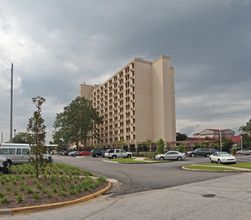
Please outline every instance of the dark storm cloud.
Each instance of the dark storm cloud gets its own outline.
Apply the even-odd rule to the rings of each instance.
[[[206,128],[218,128],[225,127],[235,129],[247,121],[250,116],[250,95],[248,90],[251,79],[250,69],[251,33],[251,25],[250,20],[251,8],[249,1],[213,0],[203,1],[195,0],[187,1],[183,0],[175,1],[147,1],[137,0],[117,1],[113,0],[105,1],[100,0],[84,1],[77,0],[71,1],[62,0],[42,1],[26,0],[22,1],[14,0],[10,1],[0,0],[0,15],[1,23],[0,36],[4,43],[0,44],[2,66],[14,61],[16,75],[22,79],[19,88],[21,92],[16,95],[19,101],[16,112],[19,116],[30,114],[31,110],[27,108],[32,97],[39,95],[44,96],[48,100],[46,109],[48,125],[52,124],[56,113],[78,95],[78,87],[80,83],[101,83],[116,72],[130,61],[136,57],[141,57],[151,61],[163,54],[171,57],[171,64],[175,69],[176,109],[177,131],[181,131],[190,135]],[[26,125],[20,117],[19,126]]]

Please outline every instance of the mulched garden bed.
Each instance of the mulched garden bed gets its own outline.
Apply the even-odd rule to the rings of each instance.
[[[62,169],[59,169],[57,164],[53,164],[49,169],[41,171],[43,175],[37,179],[34,174],[34,171],[31,165],[25,165],[13,166],[10,174],[0,175],[0,209],[13,208],[19,207],[32,206],[68,201],[80,198],[94,193],[99,191],[108,185],[108,183],[104,177],[92,177],[90,173],[77,168],[73,168],[62,164]]]

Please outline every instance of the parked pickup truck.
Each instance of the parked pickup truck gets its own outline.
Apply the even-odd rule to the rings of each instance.
[[[9,169],[9,165],[7,161],[7,158],[3,156],[0,156],[0,171],[5,174],[8,173]]]
[[[132,157],[132,153],[130,152],[126,152],[125,150],[121,149],[109,149],[105,151],[104,157],[107,158],[111,159],[111,158],[113,159],[121,157],[124,158],[130,158]]]

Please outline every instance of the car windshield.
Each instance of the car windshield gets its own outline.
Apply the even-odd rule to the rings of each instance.
[[[231,154],[227,153],[219,153],[218,156],[229,156]]]

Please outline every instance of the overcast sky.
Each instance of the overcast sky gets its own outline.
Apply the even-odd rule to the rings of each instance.
[[[33,114],[35,107],[32,103],[32,97],[42,96],[47,100],[41,109],[47,128],[47,142],[51,140],[52,127],[56,114],[62,111],[65,106],[78,96],[78,87],[81,83],[94,84],[102,83],[135,58],[139,57],[152,62],[161,55],[171,56],[171,64],[175,70],[176,108],[176,122],[177,132],[185,133],[190,136],[204,129],[211,128],[220,129],[227,128],[232,129],[238,133],[238,128],[246,123],[251,117],[251,1],[245,0],[101,0],[0,0],[0,133],[3,133],[4,141],[9,141],[10,81],[10,66],[14,63],[14,119],[13,128],[19,132],[26,131],[28,120]]]

